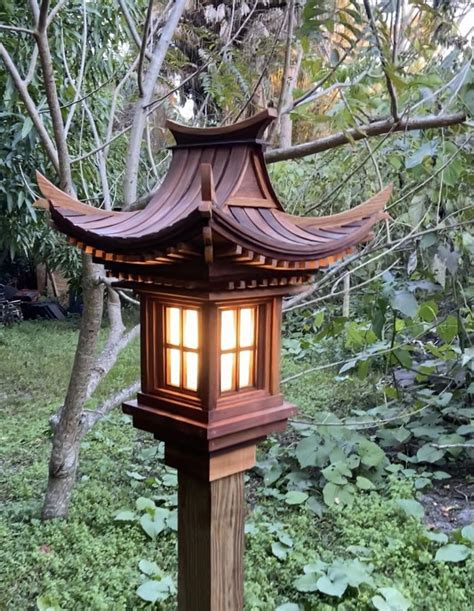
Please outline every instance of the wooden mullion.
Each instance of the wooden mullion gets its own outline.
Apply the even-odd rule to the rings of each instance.
[[[183,344],[184,320],[184,308],[180,306],[180,331],[179,338],[180,342],[179,346],[180,354],[180,388],[184,390],[185,389],[184,384],[185,377],[184,376],[184,348]]]
[[[236,343],[236,350],[234,382],[235,388],[236,391],[240,390],[239,379],[240,355],[240,313],[242,308],[236,308],[236,339],[235,337]]]

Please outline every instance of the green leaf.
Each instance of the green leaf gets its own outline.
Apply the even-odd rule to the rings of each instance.
[[[24,121],[21,132],[21,139],[24,139],[30,132],[33,126],[33,123],[31,119],[27,116]]]
[[[347,484],[343,486],[339,486],[329,481],[323,488],[323,495],[324,501],[328,506],[337,505],[348,505],[352,504],[354,487],[350,484]]]
[[[299,505],[303,503],[307,500],[309,495],[307,493],[299,491],[288,491],[285,496],[285,502],[289,505]]]
[[[424,515],[424,509],[422,505],[417,501],[413,499],[399,499],[396,503],[399,508],[407,515],[418,519],[422,519]]]
[[[439,548],[435,556],[435,561],[442,562],[451,562],[455,563],[465,561],[471,554],[471,550],[467,546],[460,544],[448,544],[440,548]]]
[[[143,600],[150,602],[164,601],[169,597],[172,592],[172,585],[169,578],[166,578],[162,580],[149,580],[140,585],[137,591],[137,595]]]
[[[445,533],[439,532],[427,531],[424,533],[426,538],[431,541],[439,543],[447,543],[448,539],[448,537]]]
[[[296,448],[295,453],[301,468],[315,465],[315,460],[318,447],[317,439],[315,435],[310,435],[299,442]]]
[[[396,349],[395,351],[394,349],[394,354],[398,362],[404,367],[408,369],[412,368],[412,360],[410,354],[407,350],[401,349]]]
[[[418,309],[418,305],[416,300],[412,293],[405,291],[397,291],[390,301],[390,303],[393,309],[398,311],[408,317],[414,317],[416,314]]]
[[[474,523],[464,527],[461,531],[461,536],[462,534],[463,539],[467,540],[474,544]]]
[[[121,521],[133,521],[137,518],[135,512],[131,511],[122,511],[120,512],[119,512],[115,515],[114,520]]]
[[[381,611],[406,611],[410,608],[411,604],[397,589],[389,587],[385,588],[381,588],[377,591],[383,596],[377,595],[372,598],[372,602],[375,608]]]
[[[414,168],[422,163],[426,157],[431,157],[435,154],[438,144],[437,140],[431,140],[433,141],[426,142],[421,145],[416,152],[406,159],[405,163],[405,167],[408,169]]]
[[[275,542],[273,542],[271,547],[273,555],[279,559],[282,560],[286,559],[288,555],[290,548],[279,541]]]
[[[330,465],[326,468],[321,471],[322,475],[330,482],[335,483],[333,484],[343,485],[347,483],[347,477],[351,477],[351,471],[347,469],[343,463],[338,462]]]
[[[427,462],[432,463],[436,462],[442,458],[445,454],[444,450],[442,450],[435,448],[430,444],[426,444],[420,448],[417,452],[417,458],[418,462]]]
[[[139,497],[136,501],[136,508],[138,511],[151,510],[153,513],[156,507],[156,506],[153,500],[150,499],[145,497]]]
[[[318,590],[318,586],[317,584],[318,580],[318,576],[314,573],[310,573],[300,577],[293,582],[294,587],[300,592],[314,592]]]
[[[366,478],[361,476],[357,476],[356,481],[356,485],[359,489],[366,490],[370,490],[375,489],[375,486],[370,480]]]
[[[419,309],[418,313],[421,319],[426,322],[431,322],[436,319],[438,312],[438,308],[437,304],[433,301],[429,301],[422,304]]]
[[[145,560],[143,559],[139,561],[138,565],[141,572],[149,576],[158,576],[161,574],[158,566],[156,562]]]
[[[142,475],[135,471],[131,471],[133,472],[126,471],[126,474],[131,478],[136,480],[141,481],[146,479],[146,477]]]
[[[151,539],[155,540],[158,533],[155,526],[155,523],[152,518],[148,514],[144,514],[140,519],[140,524],[142,528],[145,532]]]
[[[449,315],[444,321],[437,326],[437,332],[440,337],[444,342],[449,343],[455,338],[458,332],[458,321],[456,317]]]
[[[312,496],[308,499],[307,503],[307,507],[315,514],[319,517],[321,518],[323,514],[324,510],[323,506],[319,501],[318,497],[314,496]]]
[[[341,571],[334,571],[332,574],[331,579],[328,575],[324,575],[318,579],[317,584],[317,589],[321,592],[330,596],[341,597],[347,589],[348,585],[348,581],[346,575]]]
[[[385,452],[375,443],[367,439],[363,439],[359,444],[358,449],[359,456],[360,455],[362,464],[363,464],[369,467],[375,467],[381,464],[385,457]]]
[[[405,442],[410,436],[411,435],[410,431],[405,428],[402,426],[396,429],[390,429],[390,431],[395,440],[401,443]]]

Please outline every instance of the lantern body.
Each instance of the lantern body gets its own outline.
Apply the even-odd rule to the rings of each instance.
[[[254,444],[272,431],[283,430],[290,415],[296,410],[283,400],[279,386],[281,299],[280,290],[250,291],[238,293],[191,293],[183,291],[140,291],[141,311],[141,391],[135,401],[124,404],[125,411],[133,416],[135,426],[150,431],[159,439],[187,454],[190,450],[207,455]]]

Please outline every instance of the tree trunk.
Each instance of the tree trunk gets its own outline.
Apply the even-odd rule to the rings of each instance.
[[[83,407],[86,400],[89,380],[94,363],[97,340],[102,318],[103,306],[103,285],[99,283],[99,267],[93,264],[90,256],[83,255],[83,294],[84,306],[74,363],[64,405],[60,412],[58,421],[54,429],[49,467],[48,484],[42,512],[42,519],[49,519],[67,517],[71,495],[75,482],[82,432],[81,420]]]

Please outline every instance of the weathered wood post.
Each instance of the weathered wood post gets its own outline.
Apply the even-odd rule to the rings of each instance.
[[[178,469],[178,539],[179,561],[178,605],[179,611],[240,611],[243,607],[244,493],[243,472],[254,465],[256,444],[270,433],[282,431],[295,409],[280,395],[279,372],[282,297],[302,290],[318,270],[351,252],[355,244],[366,239],[374,223],[385,216],[382,210],[390,194],[390,187],[352,210],[329,217],[303,218],[286,214],[272,188],[264,163],[261,137],[276,113],[270,109],[231,127],[205,129],[190,128],[167,122],[176,141],[169,173],[145,210],[138,212],[108,212],[82,204],[39,177],[39,183],[56,227],[103,265],[117,284],[133,288],[141,299],[141,390],[136,400],[125,403],[122,409],[133,417],[133,425],[165,441],[165,463]]]

